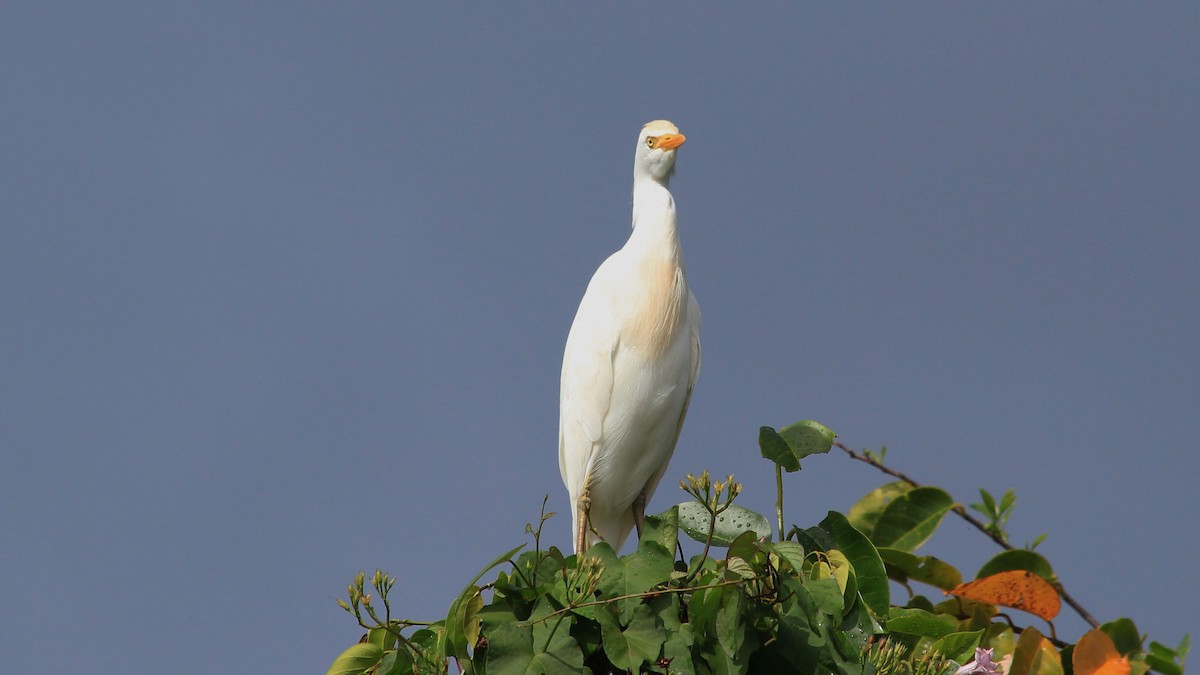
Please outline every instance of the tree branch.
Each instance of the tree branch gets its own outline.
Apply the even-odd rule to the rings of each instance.
[[[914,487],[922,487],[920,483],[903,473],[891,468],[872,458],[853,450],[841,442],[835,440],[833,445],[846,453],[850,458],[867,464]],[[985,524],[970,514],[960,504],[956,504],[950,509],[967,522],[986,535],[1005,550],[1011,550],[1015,548],[1004,538],[997,533],[989,530]],[[1055,588],[1064,601],[1069,605],[1087,622],[1094,628],[1100,623],[1068,593],[1060,582],[1054,582]]]

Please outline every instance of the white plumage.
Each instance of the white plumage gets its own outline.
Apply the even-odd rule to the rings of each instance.
[[[567,339],[561,376],[559,454],[560,471],[571,498],[575,551],[582,552],[600,537],[618,551],[634,526],[640,531],[645,505],[655,491],[673,453],[700,368],[699,309],[687,283],[676,223],[676,208],[667,184],[674,172],[676,152],[686,139],[671,122],[659,120],[646,124],[638,138],[634,168],[633,205],[633,231],[624,247],[609,257],[595,272],[583,297]]]

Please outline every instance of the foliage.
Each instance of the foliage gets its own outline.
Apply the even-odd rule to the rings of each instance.
[[[328,673],[388,675],[461,672],[471,675],[646,673],[678,674],[823,673],[942,675],[975,673],[1025,675],[1182,674],[1189,641],[1172,648],[1144,638],[1128,618],[1097,626],[1071,645],[1056,639],[1053,622],[1062,598],[1094,626],[1096,622],[1066,593],[1044,556],[1009,545],[1005,526],[1016,500],[1011,489],[998,501],[981,489],[982,503],[971,506],[988,520],[976,521],[942,489],[921,485],[882,464],[884,453],[857,453],[835,442],[832,430],[806,420],[782,429],[760,428],[760,451],[774,464],[777,480],[777,531],[763,516],[733,503],[743,488],[732,476],[714,482],[706,471],[679,484],[692,499],[647,519],[636,551],[621,557],[603,542],[579,556],[541,547],[541,531],[551,513],[525,528],[534,541],[532,551],[520,546],[494,559],[459,594],[442,620],[429,623],[392,619],[389,593],[395,580],[378,570],[369,580],[360,572],[339,604],[367,631],[361,640],[336,658]],[[784,531],[782,473],[797,471],[804,456],[828,452],[834,446],[901,479],[865,494],[845,515],[832,510],[818,525]],[[962,516],[1005,548],[967,581],[955,566],[915,551],[931,537],[949,512]],[[704,545],[699,553],[685,560],[680,532]],[[1036,614],[1046,622],[1050,638],[1029,623]],[[932,588],[932,598],[913,589],[915,583]],[[479,585],[481,578],[500,567],[491,583]],[[906,592],[902,599],[892,598],[893,584]]]

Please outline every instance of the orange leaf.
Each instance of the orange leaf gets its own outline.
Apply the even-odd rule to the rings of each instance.
[[[1106,633],[1099,629],[1092,629],[1080,638],[1073,651],[1073,667],[1075,675],[1130,675],[1131,667],[1129,661],[1118,653],[1112,640]]]
[[[1013,570],[999,573],[959,585],[947,593],[960,597],[1022,610],[1049,621],[1057,616],[1061,608],[1061,602],[1057,591],[1043,578],[1031,572],[1023,570]]]

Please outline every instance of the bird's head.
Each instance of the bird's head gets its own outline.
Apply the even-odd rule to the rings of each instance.
[[[639,135],[635,157],[635,177],[646,175],[657,181],[665,183],[674,172],[677,149],[685,142],[686,138],[673,123],[665,120],[657,120],[645,124]]]

